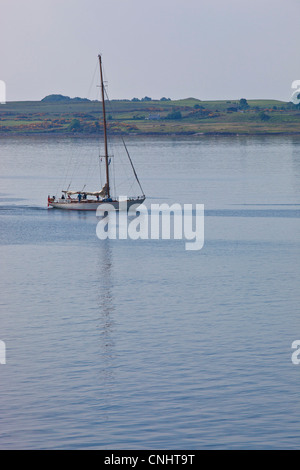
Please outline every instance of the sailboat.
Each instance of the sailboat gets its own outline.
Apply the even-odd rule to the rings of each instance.
[[[139,205],[143,203],[146,198],[139,180],[131,158],[129,152],[123,139],[122,140],[132,171],[141,191],[141,195],[124,198],[121,199],[112,195],[110,180],[110,163],[111,159],[108,152],[108,134],[106,114],[105,95],[105,89],[103,77],[102,56],[98,55],[100,71],[101,88],[102,108],[104,134],[105,170],[106,180],[104,185],[99,191],[72,190],[68,189],[62,190],[62,194],[61,198],[52,197],[48,196],[48,207],[66,210],[95,211],[102,205],[107,211],[108,204],[115,210],[120,210],[127,207],[127,211],[132,206],[136,204]]]

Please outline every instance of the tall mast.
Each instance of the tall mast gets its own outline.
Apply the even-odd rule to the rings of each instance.
[[[109,174],[109,162],[108,152],[107,131],[106,117],[105,102],[105,93],[103,77],[102,64],[101,56],[99,53],[98,57],[99,59],[100,71],[101,87],[102,101],[103,115],[104,137],[105,152],[106,172],[107,196],[109,199],[110,195]]]

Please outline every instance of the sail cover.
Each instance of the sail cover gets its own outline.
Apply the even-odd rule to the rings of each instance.
[[[98,196],[103,197],[107,196],[108,191],[108,187],[107,182],[100,191],[93,192],[81,191],[73,191],[67,190],[61,191],[64,193],[68,195],[84,194],[97,197]]]
[[[103,197],[107,196],[108,192],[108,185],[106,182],[99,194],[99,196]]]
[[[108,192],[107,190],[108,188],[107,183],[106,183],[101,190],[102,191],[90,192],[83,192],[88,195],[95,196],[106,197]]]

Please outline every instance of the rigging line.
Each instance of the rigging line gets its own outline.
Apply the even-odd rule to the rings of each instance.
[[[130,192],[133,188],[134,182],[133,181],[130,187],[129,190]]]
[[[89,153],[86,166],[86,174],[85,181],[87,182],[91,182],[92,178],[93,175],[95,170],[94,157],[92,154],[92,152]]]
[[[100,156],[104,153],[103,150],[103,143],[102,143],[100,138],[99,137],[98,144],[98,148],[99,160],[98,158],[99,168],[100,185],[101,189],[103,186],[102,167],[101,163],[102,161],[102,156]],[[97,94],[97,98],[100,105],[101,103],[101,95],[100,86],[97,86],[98,90]],[[102,113],[99,106],[99,116],[98,121],[99,123],[102,122]],[[102,132],[101,130],[101,138],[103,137]],[[98,66],[99,66],[98,62],[97,65]]]
[[[87,97],[88,99],[91,94],[91,90],[93,85],[94,85],[95,81],[95,77],[98,67],[98,62],[97,60],[95,67],[92,79],[88,90]]]
[[[107,135],[108,147],[108,151],[109,155],[114,156],[115,154],[116,148],[114,144],[114,141],[112,137],[108,131]],[[105,84],[104,86],[104,98],[106,102],[106,108],[107,112],[109,107],[109,109],[111,114],[111,119],[109,118],[109,114],[107,121],[110,121],[113,117],[113,111],[112,107],[106,88]],[[114,157],[112,160],[111,171],[110,171],[112,179],[112,183],[111,185],[114,189],[115,195],[117,194],[116,189],[115,161]],[[110,124],[107,122],[107,126],[109,129]],[[103,68],[103,72],[105,76],[105,71]]]
[[[71,167],[71,161],[73,158],[72,152],[70,152],[70,155],[67,164],[67,171],[65,172],[65,176],[63,182],[63,188],[64,190],[67,183],[67,179],[69,182],[67,190],[69,189],[71,185],[76,171],[78,166],[79,166],[78,161],[78,156],[75,163],[73,167],[73,172],[68,171]],[[96,63],[92,79],[88,90],[87,97],[89,98],[91,94],[91,89],[95,81],[95,77],[97,69],[97,63]],[[57,192],[58,194],[58,190],[57,188]]]
[[[123,143],[125,149],[130,163],[135,177],[138,184],[143,195],[144,195],[144,192],[142,188],[141,184],[139,180],[135,169],[131,158],[125,143],[123,138],[121,135],[121,139]],[[105,85],[104,87],[104,94],[106,98],[108,106],[110,110],[110,111],[113,118],[114,112],[113,107],[108,95]]]
[[[81,160],[81,154],[79,157],[77,154],[76,158],[76,162],[74,164],[73,171],[71,175],[70,180],[69,187],[70,187],[73,181],[76,172],[77,176],[78,174],[78,170],[80,167],[82,163]]]
[[[69,177],[70,168],[72,168],[71,162],[72,162],[73,157],[73,153],[71,150],[69,153],[68,159],[66,159],[65,164],[64,174],[65,176],[63,183],[63,188],[61,189],[64,189],[64,187],[67,183],[67,179],[68,180],[70,176]]]
[[[137,181],[142,192],[143,195],[144,193],[139,180],[138,178],[129,153],[123,138],[122,136],[121,139],[125,148],[127,155],[134,173],[134,175]],[[112,119],[115,113],[112,104],[110,100],[107,92],[105,88],[105,95],[108,103],[107,103],[111,113],[112,117]],[[124,165],[122,161],[121,163]]]
[[[62,174],[61,180],[62,181],[58,183],[58,186],[56,192],[56,197],[60,191],[65,189],[65,187],[69,178],[69,170],[71,167],[72,156],[72,152],[70,152],[68,157],[65,162],[64,169],[64,178]],[[62,186],[60,190],[59,191],[59,187],[61,184],[62,182]]]
[[[129,153],[125,143],[123,137],[121,137],[124,146],[129,160],[133,171],[136,179],[140,188],[142,192],[142,195],[144,195],[144,194],[141,184],[139,180],[136,172],[132,161]]]
[[[103,186],[102,182],[102,178],[101,163],[101,158],[102,158],[99,154],[99,165],[100,181],[100,188],[104,187]]]
[[[117,194],[116,189],[116,185],[115,170],[115,158],[112,158],[112,166],[113,180],[114,192],[115,198]]]

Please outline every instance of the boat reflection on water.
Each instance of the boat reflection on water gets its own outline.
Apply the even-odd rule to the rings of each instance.
[[[110,240],[105,240],[100,244],[99,249],[97,263],[97,271],[99,275],[99,279],[97,297],[99,308],[99,320],[98,327],[100,343],[99,359],[100,371],[100,375],[99,379],[105,387],[109,387],[114,379],[113,370],[114,370],[113,365],[115,357],[114,347],[115,345],[113,337],[114,329],[114,315],[115,309],[112,286],[113,268],[112,253],[110,244]],[[103,272],[105,272],[105,276],[103,276]]]

